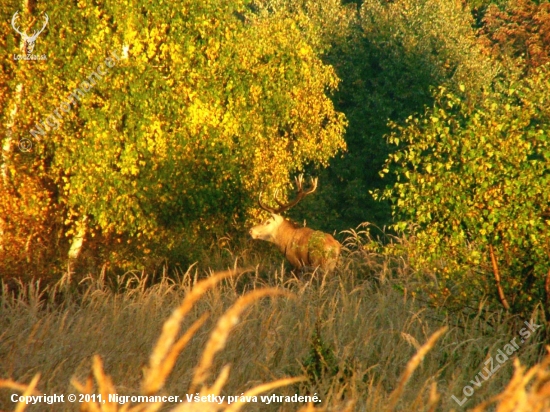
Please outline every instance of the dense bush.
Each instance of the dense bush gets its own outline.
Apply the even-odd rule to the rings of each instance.
[[[398,151],[391,155],[387,166],[393,168],[397,176],[396,184],[384,193],[384,197],[392,200],[400,220],[397,224],[403,230],[409,222],[414,222],[416,239],[411,250],[415,264],[431,275],[431,281],[425,286],[437,303],[461,306],[486,299],[492,307],[499,302],[515,313],[528,314],[537,303],[543,302],[548,307],[550,296],[548,285],[550,266],[550,136],[550,79],[547,67],[521,82],[497,83],[477,105],[471,105],[462,97],[442,88],[437,91],[435,105],[422,116],[410,117],[404,127],[396,126],[389,141],[398,146]]]
[[[492,4],[488,6],[483,18],[483,25],[480,30],[481,40],[492,52],[494,56],[513,65],[519,65],[523,69],[528,71],[550,61],[550,3],[546,1],[537,2],[530,0],[509,0],[503,5]]]
[[[33,233],[43,231],[37,210],[56,208],[55,214],[47,218],[61,220],[60,239],[67,235],[73,244],[70,255],[78,256],[81,240],[99,236],[111,257],[136,263],[144,256],[190,258],[198,243],[208,245],[214,235],[241,228],[254,214],[254,201],[259,190],[282,188],[307,164],[323,165],[345,146],[342,136],[345,123],[343,115],[335,111],[328,94],[339,82],[332,68],[322,63],[293,18],[278,13],[262,16],[247,13],[245,2],[217,0],[154,5],[136,0],[131,6],[110,2],[99,5],[81,3],[47,9],[54,16],[39,45],[50,54],[48,60],[36,63],[31,75],[24,63],[10,61],[3,81],[10,85],[11,95],[4,107],[4,116],[16,109],[2,164],[12,175],[2,181],[3,200],[0,215],[9,216],[14,200],[24,195],[25,170],[31,170],[38,198],[18,219],[30,223],[19,243],[29,241],[31,251],[37,248]],[[96,70],[109,56],[113,61],[104,78],[94,77],[91,89],[77,100],[67,115],[61,111],[62,125],[53,113]],[[17,149],[18,140],[30,138],[33,151],[21,154]],[[12,243],[10,226],[3,224],[2,244]],[[2,9],[6,22],[13,5]],[[13,38],[8,47],[18,49]]]
[[[363,2],[359,9],[353,4],[342,7],[303,7],[304,12],[318,28],[324,43],[324,60],[333,66],[341,81],[334,98],[336,108],[344,113],[349,121],[345,137],[348,148],[347,152],[332,159],[329,168],[320,172],[320,189],[314,200],[305,205],[309,212],[298,216],[325,230],[347,229],[367,220],[380,226],[391,223],[389,203],[375,201],[369,192],[388,183],[380,178],[379,173],[391,149],[384,136],[389,132],[388,121],[403,123],[408,116],[424,111],[424,105],[431,106],[433,100],[431,88],[442,84],[458,91],[458,84],[466,84],[472,98],[497,75],[498,68],[483,51],[477,39],[471,12],[456,2],[444,2],[437,0],[406,0],[390,1],[370,0]],[[341,26],[340,30],[334,30],[333,26]]]

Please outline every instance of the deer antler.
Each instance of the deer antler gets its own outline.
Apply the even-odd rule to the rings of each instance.
[[[16,26],[16,20],[17,20],[19,16],[19,12],[17,10],[12,17],[12,22],[11,20],[12,26],[16,32],[24,38],[25,38],[29,37],[25,34],[27,33],[22,33]]]
[[[297,194],[294,200],[291,201],[286,204],[283,203],[277,198],[278,190],[275,193],[275,201],[279,206],[278,208],[274,208],[264,205],[261,200],[262,192],[260,192],[258,200],[258,204],[262,209],[275,214],[280,214],[286,211],[294,206],[302,200],[303,198],[312,193],[317,189],[318,178],[311,178],[311,187],[307,190],[304,191],[303,186],[303,174],[301,174],[295,179],[296,185]]]
[[[44,12],[45,20],[43,27],[38,31],[35,31],[32,36],[29,37],[29,41],[35,41],[37,37],[41,34],[47,25],[49,21],[49,18],[46,12],[45,14]]]

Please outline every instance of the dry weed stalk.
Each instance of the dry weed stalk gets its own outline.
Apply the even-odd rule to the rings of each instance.
[[[192,337],[208,318],[208,313],[205,313],[198,319],[177,339],[182,321],[201,297],[223,279],[243,273],[237,269],[217,273],[206,279],[196,283],[182,302],[164,323],[161,334],[151,354],[149,364],[142,382],[142,393],[146,396],[155,395],[162,388],[178,357]],[[241,314],[248,306],[262,297],[271,296],[291,296],[290,294],[275,288],[256,290],[240,297],[219,319],[206,344],[200,361],[194,372],[190,393],[195,394],[195,388],[200,396],[211,395],[219,395],[228,379],[230,370],[229,364],[224,366],[211,387],[205,385],[205,380],[210,376],[213,360],[216,354],[224,348],[229,334],[237,323]],[[104,402],[95,402],[95,399],[81,404],[81,410],[89,412],[156,412],[163,406],[162,402],[141,403],[133,406],[129,403],[122,405],[116,402],[109,402],[109,395],[118,393],[109,375],[105,373],[101,358],[96,355],[93,360],[92,372],[84,384],[73,379],[71,383],[82,394],[100,393]],[[171,410],[177,412],[199,411],[203,412],[228,411],[235,412],[241,409],[245,402],[235,402],[230,405],[224,403],[184,402]],[[300,377],[281,379],[260,385],[246,391],[244,395],[250,397],[277,388],[295,383],[306,379]],[[27,386],[10,380],[0,380],[0,386],[22,391],[24,396],[38,393],[35,390],[40,376],[38,373]],[[27,405],[23,403],[18,403],[15,412],[23,412]]]
[[[545,412],[550,410],[550,346],[545,346],[549,353],[541,363],[537,364],[525,372],[526,368],[521,365],[518,359],[514,359],[514,365],[515,369],[514,374],[504,391],[479,405],[472,412],[484,412],[488,410],[491,405],[498,402],[496,412]]]
[[[433,347],[438,339],[447,331],[448,327],[443,327],[430,336],[428,340],[408,362],[405,370],[401,376],[400,380],[396,389],[390,394],[389,401],[388,411],[393,411],[406,384],[413,373],[424,358],[424,357]]]
[[[241,273],[241,271],[231,270],[218,273],[196,284],[181,304],[164,324],[162,332],[150,358],[150,365],[146,372],[142,387],[142,392],[148,395],[157,393],[162,387],[173,367],[178,356],[191,338],[207,318],[208,314],[203,314],[184,334],[180,339],[175,342],[175,338],[179,332],[181,321],[203,294],[223,279]],[[220,317],[206,344],[200,361],[194,373],[189,393],[195,393],[198,387],[202,387],[198,392],[200,396],[207,395],[219,395],[229,376],[229,366],[225,365],[211,388],[207,387],[204,382],[209,376],[215,354],[224,348],[229,335],[245,308],[262,297],[282,295],[291,296],[287,293],[274,288],[253,291],[243,296]],[[176,407],[173,411],[190,411],[194,410],[209,411],[226,410],[237,411],[245,404],[235,403],[230,406],[211,403],[185,403]],[[297,382],[302,378],[282,379],[256,387],[246,392],[248,397],[275,388]]]
[[[22,396],[26,397],[27,396],[36,395],[40,394],[36,390],[37,385],[40,377],[40,373],[37,373],[28,385],[22,384],[9,380],[0,379],[0,388],[3,387],[9,388],[22,391]],[[15,412],[23,412],[27,405],[23,402],[18,402],[14,411]]]
[[[26,393],[27,389],[32,385],[35,380],[38,381],[40,374],[36,374],[33,378],[33,379],[29,385],[22,384],[9,379],[0,379],[0,387],[13,389],[21,392]],[[39,394],[40,393],[35,390],[28,394],[31,395]]]
[[[245,397],[250,397],[281,387],[291,385],[298,382],[306,380],[306,377],[299,377],[295,378],[285,378],[259,385],[247,391],[242,395]],[[225,409],[224,408],[224,412],[236,412],[240,410],[244,403],[237,401]]]
[[[430,395],[427,409],[428,411],[429,412],[435,412],[440,399],[440,395],[437,391],[437,383],[433,382],[430,388]]]
[[[401,332],[401,335],[404,340],[409,344],[414,347],[415,347],[416,350],[420,350],[421,346],[419,342],[411,335],[405,332]]]
[[[215,328],[211,334],[202,355],[200,362],[195,371],[189,392],[193,394],[198,386],[203,384],[209,373],[215,354],[225,347],[226,340],[233,327],[238,323],[240,315],[244,309],[254,301],[266,296],[284,295],[289,296],[289,294],[274,288],[267,288],[254,291],[240,297],[235,304],[220,317]]]
[[[165,322],[160,336],[150,357],[150,362],[149,367],[146,371],[144,380],[142,384],[142,392],[148,395],[158,392],[162,387],[168,374],[170,373],[178,355],[196,331],[202,324],[206,320],[207,314],[197,320],[191,327],[186,334],[184,334],[174,346],[174,342],[179,332],[182,321],[202,295],[222,280],[228,277],[233,276],[240,272],[232,270],[222,272],[218,273],[196,284],[185,298],[179,307],[175,309],[169,319]]]
[[[82,403],[81,412],[129,412],[127,411],[137,412],[145,410],[151,412],[158,410],[157,404],[144,404],[138,405],[130,409],[130,404],[122,405],[120,409],[118,404],[109,402],[102,403],[90,402]],[[109,394],[118,393],[109,375],[104,372],[103,363],[99,356],[95,355],[93,359],[92,373],[98,386],[98,390],[104,400],[109,399]],[[92,374],[87,379],[85,384],[81,384],[75,379],[71,380],[72,385],[80,392],[84,394],[92,394],[97,393],[94,389],[94,384]]]
[[[215,274],[203,281],[197,282],[182,302],[165,322],[160,336],[151,354],[149,364],[142,383],[142,393],[146,396],[153,396],[163,387],[167,377],[171,372],[179,355],[196,332],[206,321],[208,314],[204,314],[190,326],[188,330],[178,339],[181,323],[202,295],[222,280],[243,272],[236,269]],[[194,373],[189,393],[196,393],[200,396],[219,395],[228,379],[230,368],[228,364],[224,366],[210,388],[204,382],[210,377],[214,356],[224,348],[229,334],[238,322],[241,314],[248,306],[262,297],[271,296],[291,296],[290,294],[275,288],[256,290],[240,297],[219,319],[206,344],[200,361]],[[96,355],[93,360],[92,373],[83,384],[73,378],[72,385],[83,394],[100,393],[104,402],[97,402],[93,399],[81,405],[81,410],[89,412],[156,412],[163,406],[162,402],[141,403],[133,406],[129,403],[123,405],[109,401],[109,395],[118,393],[110,377],[105,372],[101,358]],[[246,403],[237,401],[229,405],[225,403],[184,402],[171,409],[176,412],[200,411],[205,412],[227,411],[238,412]],[[301,381],[305,379],[304,377],[281,379],[260,385],[246,391],[243,395],[251,397],[267,391]],[[26,396],[34,393],[40,375],[36,375],[28,386],[5,380],[0,381],[0,387],[7,387],[23,391]],[[23,412],[27,406],[23,403],[17,405],[16,412]]]

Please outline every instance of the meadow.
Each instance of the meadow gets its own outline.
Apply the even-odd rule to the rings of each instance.
[[[112,277],[106,270],[77,281],[67,273],[57,284],[45,286],[37,282],[21,283],[17,292],[4,283],[0,303],[0,376],[10,378],[0,380],[0,411],[47,411],[200,410],[291,411],[299,410],[350,411],[449,411],[453,410],[542,411],[550,408],[548,357],[544,358],[544,328],[537,328],[501,366],[488,364],[522,330],[525,320],[479,307],[477,312],[445,313],[409,293],[416,280],[405,256],[382,255],[373,249],[372,240],[350,235],[336,272],[327,276],[320,273],[295,274],[286,269],[281,257],[249,242],[209,251],[211,266],[227,264],[226,269],[218,272],[197,266],[155,274],[132,272]],[[225,396],[223,403],[191,402],[159,404],[112,402],[65,403],[26,405],[11,402],[12,393],[37,395],[86,393],[118,396],[159,395]],[[318,398],[318,403],[292,402],[293,395]],[[497,368],[486,380],[479,378],[479,372]],[[531,321],[542,324],[541,312],[536,310]],[[462,390],[467,384],[475,390],[467,398]],[[250,397],[248,402],[238,403],[241,395]]]

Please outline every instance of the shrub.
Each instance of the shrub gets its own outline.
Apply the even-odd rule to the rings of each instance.
[[[39,44],[49,51],[50,59],[39,62],[32,77],[25,66],[9,62],[12,79],[0,78],[9,84],[11,94],[3,114],[15,109],[10,138],[3,142],[12,150],[2,158],[2,167],[12,171],[15,188],[24,185],[24,167],[34,171],[39,194],[46,182],[54,188],[36,208],[56,206],[54,217],[63,223],[57,234],[73,243],[68,253],[76,259],[82,246],[99,237],[102,249],[118,265],[128,261],[131,266],[149,261],[192,259],[198,243],[206,246],[215,235],[242,228],[245,221],[255,216],[255,198],[260,187],[283,188],[290,183],[290,175],[311,163],[321,166],[345,146],[342,136],[345,123],[344,115],[335,111],[328,94],[339,82],[332,68],[321,61],[292,17],[279,15],[241,17],[246,12],[245,1],[210,0],[205,2],[181,1],[176,4],[153,4],[137,0],[128,5],[111,2],[84,6],[80,3],[47,11],[57,13]],[[61,117],[51,113],[76,89],[87,88]],[[114,65],[103,78],[91,75],[108,57]],[[16,149],[17,140],[30,139],[33,151],[21,154]],[[20,222],[32,220],[38,211],[24,209]],[[10,243],[10,227],[5,226],[0,243]],[[31,230],[43,232],[38,223]],[[5,178],[1,190],[6,190]]]
[[[409,222],[414,222],[416,239],[412,249],[414,265],[430,273],[430,282],[424,286],[436,303],[460,307],[466,304],[487,299],[490,306],[500,303],[512,312],[526,315],[540,302],[550,303],[550,290],[548,284],[550,277],[550,175],[548,167],[550,160],[549,116],[550,82],[548,67],[518,83],[496,84],[477,105],[471,105],[461,96],[440,87],[436,94],[436,104],[422,116],[410,117],[404,127],[396,126],[389,140],[398,146],[397,152],[390,156],[384,174],[394,167],[397,181],[382,197],[393,200],[395,214],[400,218],[398,227],[404,230]]]

